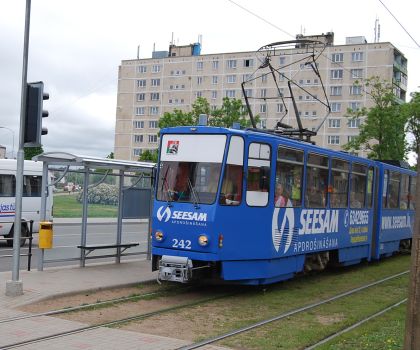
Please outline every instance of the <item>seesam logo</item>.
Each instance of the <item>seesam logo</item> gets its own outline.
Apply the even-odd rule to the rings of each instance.
[[[179,141],[172,140],[168,140],[166,152],[167,154],[171,154],[176,155],[178,152],[179,145]]]
[[[295,212],[294,208],[275,208],[272,219],[272,241],[275,249],[278,253],[284,241],[284,249],[283,253],[287,253],[293,241],[294,241],[294,252],[300,252],[309,251],[331,247],[338,245],[337,239],[332,240],[324,239],[318,240],[315,238],[309,241],[301,242],[299,240],[293,240],[294,234],[299,235],[315,235],[329,233],[338,233],[339,211],[337,210],[309,209],[300,210],[299,227],[295,227]]]
[[[207,213],[201,213],[188,211],[184,211],[174,210],[173,213],[169,207],[160,206],[156,215],[158,220],[162,222],[167,222],[171,219],[171,223],[178,224],[192,225],[201,226],[206,226],[207,217]]]

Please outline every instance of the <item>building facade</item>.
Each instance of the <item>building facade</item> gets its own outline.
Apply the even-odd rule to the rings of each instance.
[[[334,33],[318,36],[296,36],[300,39],[306,38],[326,41],[327,45],[316,61],[319,77],[313,74],[311,67],[298,59],[303,51],[298,46],[281,50],[271,57],[274,66],[279,66],[277,80],[278,88],[268,72],[259,76],[255,73],[261,65],[261,52],[240,52],[200,55],[200,44],[181,46],[170,45],[169,51],[154,52],[152,58],[129,60],[124,60],[119,67],[114,156],[118,159],[137,160],[144,150],[155,150],[158,146],[158,121],[164,112],[171,112],[175,109],[189,111],[197,97],[205,97],[213,108],[220,108],[224,97],[243,99],[241,85],[242,81],[250,81],[246,85],[246,91],[254,115],[260,115],[260,128],[272,129],[283,116],[282,122],[296,126],[296,121],[291,99],[280,99],[281,94],[287,95],[287,77],[301,87],[293,90],[303,126],[312,131],[320,126],[318,134],[313,140],[320,146],[337,150],[358,134],[359,126],[362,120],[349,120],[345,115],[348,108],[353,110],[364,107],[370,108],[374,103],[363,90],[363,79],[375,76],[393,83],[394,93],[401,101],[405,101],[407,86],[407,61],[403,54],[390,43],[367,43],[364,37],[348,37],[345,45],[334,45]],[[327,114],[327,108],[312,97],[317,96],[321,100],[324,95],[324,89],[332,111],[321,126],[321,122]],[[285,116],[285,110],[289,111]]]

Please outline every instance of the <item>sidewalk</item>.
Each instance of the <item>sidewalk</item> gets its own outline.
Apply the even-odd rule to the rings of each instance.
[[[124,262],[120,264],[105,264],[91,265],[85,268],[71,267],[50,268],[43,271],[20,271],[20,277],[23,283],[24,295],[16,297],[8,297],[4,295],[6,283],[11,277],[11,272],[0,272],[0,279],[1,289],[0,294],[0,320],[25,314],[13,309],[19,306],[60,295],[79,293],[83,291],[88,291],[133,285],[142,282],[156,279],[156,272],[152,272],[149,260]],[[25,350],[40,349],[85,349],[89,350],[112,349],[123,349],[168,350],[177,348],[188,344],[188,341],[109,328],[98,328],[98,329],[20,347]],[[85,326],[84,324],[53,317],[44,316],[5,323],[0,323],[0,349],[6,345],[55,333],[63,332]],[[216,346],[208,346],[201,349],[224,349]]]

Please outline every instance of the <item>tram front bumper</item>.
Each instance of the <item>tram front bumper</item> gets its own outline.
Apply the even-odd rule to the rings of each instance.
[[[192,269],[193,265],[191,260],[186,257],[175,256],[163,255],[160,261],[159,266],[159,270],[158,279],[160,280],[176,282],[186,283],[190,281],[192,276]]]

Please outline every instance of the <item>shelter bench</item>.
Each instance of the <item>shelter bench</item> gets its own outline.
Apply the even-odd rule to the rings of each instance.
[[[87,252],[86,253],[85,256],[89,255],[92,251],[99,249],[105,249],[120,248],[122,249],[120,253],[122,253],[129,248],[137,246],[139,246],[139,243],[132,242],[132,243],[112,244],[105,244],[85,245],[80,245],[76,247],[83,250]]]

